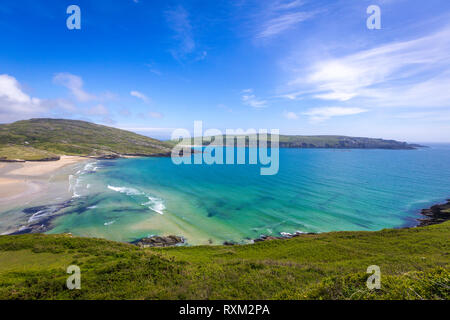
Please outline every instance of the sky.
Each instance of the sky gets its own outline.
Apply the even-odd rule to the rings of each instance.
[[[125,129],[161,139],[169,138],[175,128],[184,128],[192,132],[195,120],[203,121],[203,129],[279,129],[282,134],[323,135],[333,134],[393,139],[411,142],[450,142],[450,2],[446,0],[237,0],[233,1],[93,0],[2,0],[0,4],[0,123],[40,117],[79,119]],[[72,15],[67,13],[69,5],[78,5],[81,13],[81,29],[68,29],[66,21]],[[367,10],[373,4],[380,8],[381,29],[369,29],[366,22],[371,15]]]

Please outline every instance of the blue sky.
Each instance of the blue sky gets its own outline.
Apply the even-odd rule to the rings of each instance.
[[[64,1],[2,0],[0,6],[0,124],[35,117],[58,117],[86,120],[131,130],[154,137],[167,138],[174,128],[193,129],[193,120],[203,120],[205,128],[232,129],[277,129],[286,134],[337,134],[389,138],[420,142],[450,142],[450,2],[443,0],[414,1],[410,0],[238,0],[234,1],[78,0]],[[81,10],[81,30],[69,30],[66,26],[67,6],[77,4]],[[381,30],[369,30],[366,26],[368,5],[378,5],[381,10]]]

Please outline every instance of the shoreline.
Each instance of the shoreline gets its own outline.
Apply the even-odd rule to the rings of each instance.
[[[442,203],[436,204],[426,209],[421,209],[420,214],[425,217],[415,219],[416,225],[410,227],[392,228],[393,229],[407,229],[418,228],[443,223],[450,220],[450,199],[447,199],[447,203]],[[142,248],[155,247],[163,247],[178,246],[184,244],[184,237],[174,236],[176,235],[162,236],[155,235],[157,236],[145,237],[129,242]],[[278,236],[268,235],[262,235],[258,238],[252,239],[250,243],[240,243],[232,241],[224,241],[221,245],[229,246],[253,244],[259,242],[275,240],[285,240],[303,236],[317,235],[323,233],[314,233],[297,231],[293,233],[282,233]],[[174,239],[178,239],[178,241],[173,241]],[[326,232],[327,233],[331,233],[334,231]]]
[[[51,203],[56,197],[70,197],[67,191],[68,175],[63,169],[89,160],[85,158],[72,156],[61,156],[60,160],[48,162],[0,163],[0,209],[4,219],[15,221],[21,218],[19,214],[13,214],[11,210],[23,208],[27,209],[39,203]],[[2,232],[9,229],[5,227]]]
[[[416,218],[417,225],[409,227],[393,228],[394,229],[407,229],[418,228],[443,223],[450,220],[450,199],[445,203],[439,203],[425,209],[421,209],[420,214],[426,218]],[[154,236],[140,238],[129,242],[123,242],[136,245],[142,248],[153,247],[165,247],[176,246],[186,244],[185,240],[183,236],[169,235],[165,236],[159,235],[152,235]],[[62,214],[49,215],[34,223],[29,224],[4,235],[17,235],[33,233],[44,233],[51,230],[52,220]],[[240,243],[232,241],[225,241],[221,244],[227,246],[253,244],[259,242],[275,240],[285,240],[303,236],[316,235],[322,233],[314,233],[297,231],[293,233],[283,233],[278,236],[268,235],[262,235],[258,238],[252,239],[250,243]],[[72,199],[70,199],[52,206],[58,207],[57,211],[71,205]],[[50,205],[44,205],[39,207],[27,208],[26,211],[41,211]],[[332,231],[325,233],[332,233]]]

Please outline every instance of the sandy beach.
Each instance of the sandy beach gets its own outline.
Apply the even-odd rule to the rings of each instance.
[[[61,156],[61,159],[57,161],[39,162],[11,163],[0,163],[0,205],[4,206],[13,202],[17,203],[23,201],[27,201],[32,196],[45,191],[53,174],[64,167],[83,161],[87,161],[86,158],[74,156]]]

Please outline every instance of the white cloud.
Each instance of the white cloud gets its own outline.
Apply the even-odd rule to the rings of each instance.
[[[97,97],[87,92],[83,88],[83,81],[81,77],[68,73],[57,73],[53,79],[54,83],[61,85],[65,87],[70,90],[70,91],[77,100],[81,102],[85,102],[98,99]]]
[[[284,117],[289,120],[297,120],[299,118],[297,114],[293,112],[284,111],[283,114]]]
[[[47,111],[48,107],[44,104],[42,100],[34,97],[31,97],[27,94],[23,92],[19,83],[15,78],[6,74],[2,74],[0,77],[0,122],[8,122],[26,118],[34,116],[42,112]]]
[[[254,108],[261,108],[266,107],[267,103],[267,101],[266,100],[262,100],[258,98],[253,94],[253,90],[251,89],[244,89],[246,90],[242,90],[243,95],[242,96],[242,102],[246,105],[250,106]]]
[[[102,104],[89,107],[78,108],[72,101],[63,98],[49,99],[40,99],[35,97],[31,97],[23,91],[19,83],[14,77],[4,74],[0,76],[0,122],[11,122],[19,120],[28,119],[34,117],[64,117],[89,116],[93,116],[108,124],[115,122],[109,117],[110,113],[107,107]],[[83,99],[84,95],[77,90],[82,88],[82,83],[78,77],[66,74],[57,74],[55,81],[57,82],[61,81],[74,89],[76,94]]]
[[[132,91],[131,90],[130,95],[142,100],[143,101],[146,103],[148,103],[150,100],[146,95],[138,91]]]
[[[319,122],[327,120],[332,117],[341,116],[353,115],[363,113],[369,111],[361,108],[356,108],[334,107],[323,107],[321,108],[313,108],[301,114],[309,116],[312,122]]]
[[[357,100],[358,105],[364,101],[366,107],[376,107],[380,106],[391,107],[448,107],[450,103],[450,35],[450,26],[433,34],[408,41],[396,42],[376,47],[372,49],[358,52],[347,56],[320,61],[314,64],[307,74],[297,74],[296,78],[288,84],[290,90],[284,96],[288,98],[309,97],[324,100],[331,100],[344,102]]]

